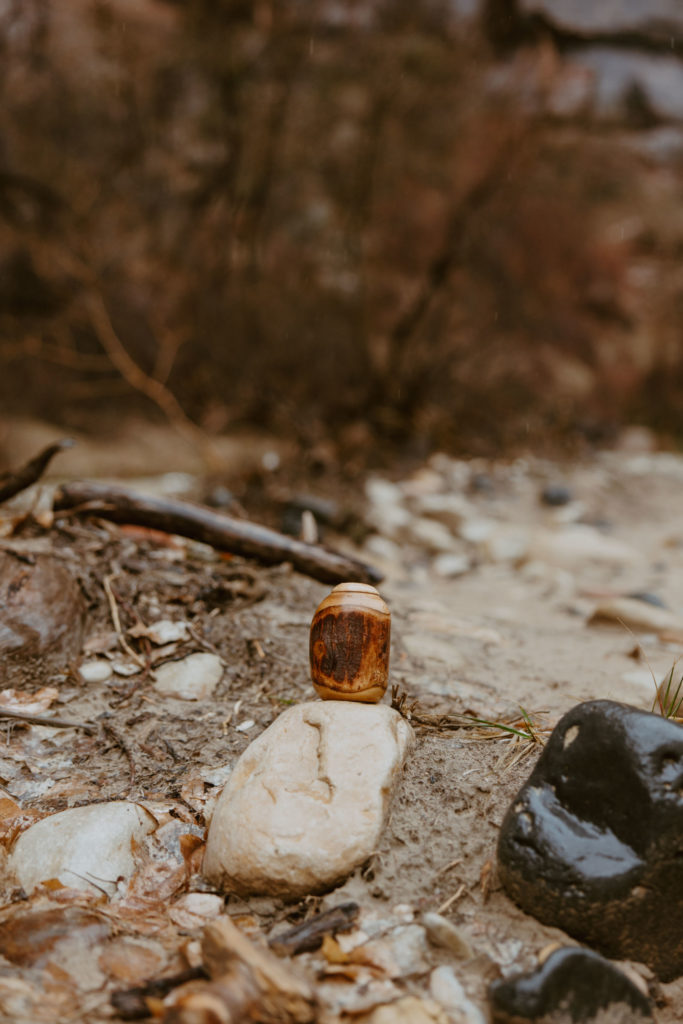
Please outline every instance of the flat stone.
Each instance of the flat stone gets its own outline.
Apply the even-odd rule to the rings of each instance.
[[[25,564],[8,553],[0,552],[0,658],[2,662],[2,681],[7,686],[30,678],[33,682],[65,667],[80,656],[84,633],[86,612],[85,602],[75,579],[61,563],[48,556],[36,556],[34,564]]]
[[[446,578],[454,578],[463,575],[472,569],[472,560],[469,555],[445,552],[439,555],[435,558],[432,564],[432,568],[437,575]]]
[[[676,631],[683,632],[683,615],[678,615],[666,609],[633,597],[622,597],[603,600],[597,604],[589,620],[590,624],[612,623],[622,628],[626,626],[634,630],[651,632]]]
[[[408,531],[410,541],[434,553],[439,552],[452,552],[457,545],[456,539],[447,526],[437,520],[424,517],[416,517],[410,520]]]
[[[202,700],[211,696],[223,675],[223,666],[219,656],[207,652],[193,653],[178,661],[168,662],[156,669],[155,689],[166,696],[187,700]]]
[[[112,896],[117,890],[117,880],[130,878],[135,868],[132,847],[133,842],[139,843],[157,827],[155,818],[139,804],[123,801],[114,801],[69,809],[40,820],[19,837],[9,859],[9,869],[27,893],[31,893],[41,882],[54,879],[71,888],[84,888],[98,892],[104,888]]]
[[[98,659],[82,663],[79,668],[79,673],[82,679],[86,682],[93,683],[104,682],[112,676],[113,671],[109,662],[102,659]]]
[[[599,1020],[600,1024],[636,1024],[653,1020],[650,1000],[622,971],[594,951],[577,947],[568,947],[554,951],[536,970],[509,979],[496,981],[488,989],[494,1024],[518,1024],[522,1021],[542,1021],[548,1024],[591,1024]]]
[[[583,563],[593,563],[625,566],[636,562],[640,556],[635,549],[613,537],[608,536],[592,527],[584,525],[572,525],[553,530],[541,530],[535,536],[530,546],[527,556],[529,560],[542,562],[564,568],[572,569]]]
[[[415,501],[415,507],[420,514],[438,521],[456,533],[465,521],[476,516],[476,507],[466,498],[460,494],[450,493],[439,493],[435,494],[425,494]]]
[[[218,800],[209,831],[203,873],[214,886],[241,894],[300,896],[332,888],[365,861],[376,848],[387,816],[392,790],[414,737],[411,727],[396,711],[385,705],[364,705],[348,702],[309,702],[288,709],[243,752]]]
[[[498,844],[499,876],[510,897],[545,924],[556,926],[611,957],[644,961],[666,982],[683,974],[683,728],[667,718],[611,701],[601,700],[579,704],[563,717],[553,731],[534,770],[513,801],[502,824]]]
[[[395,540],[400,538],[410,523],[412,517],[403,504],[403,495],[399,486],[381,478],[371,477],[366,481],[365,490],[369,505],[367,516],[369,522],[381,535]]]

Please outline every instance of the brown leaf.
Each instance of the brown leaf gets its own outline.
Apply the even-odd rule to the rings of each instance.
[[[106,945],[99,957],[98,964],[102,971],[110,977],[116,980],[135,985],[161,972],[165,966],[166,957],[161,946],[157,950],[141,942],[126,938],[117,938]]]

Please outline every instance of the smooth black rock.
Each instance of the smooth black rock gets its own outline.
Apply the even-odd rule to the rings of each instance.
[[[494,1024],[510,1024],[530,1021],[551,1024],[591,1024],[599,1014],[601,1024],[633,1024],[652,1021],[651,1001],[621,970],[595,952],[577,947],[566,947],[551,954],[545,962],[532,972],[509,979],[494,982],[488,990]]]
[[[546,485],[541,492],[541,500],[543,504],[553,507],[559,507],[568,504],[572,499],[572,492],[568,487],[562,484],[556,483]]]
[[[532,774],[512,802],[501,827],[498,846],[499,874],[506,891],[523,909],[547,924],[554,925],[610,956],[645,961],[665,982],[683,974],[683,728],[664,717],[603,699],[577,705],[558,722]]]

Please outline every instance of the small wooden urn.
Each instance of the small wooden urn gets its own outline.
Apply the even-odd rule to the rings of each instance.
[[[358,583],[344,583],[335,587],[317,608],[311,624],[309,653],[312,679],[315,690],[323,699],[346,700],[375,703],[381,699],[387,689],[390,646],[390,611],[374,586]]]

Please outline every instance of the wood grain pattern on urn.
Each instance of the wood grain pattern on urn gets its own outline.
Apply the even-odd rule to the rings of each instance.
[[[309,653],[313,686],[322,699],[347,700],[376,703],[381,699],[387,689],[390,645],[390,611],[374,586],[357,583],[344,583],[335,587],[317,608],[311,624]]]

